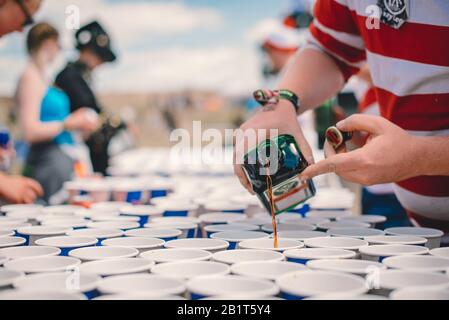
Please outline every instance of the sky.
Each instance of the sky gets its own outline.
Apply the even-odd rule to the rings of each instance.
[[[77,54],[73,50],[73,30],[67,28],[67,7],[74,4],[79,8],[81,24],[97,19],[110,31],[113,46],[118,53],[119,59],[117,63],[102,67],[95,76],[97,90],[104,93],[111,92],[154,92],[193,89],[215,90],[225,94],[246,94],[261,85],[260,58],[257,45],[263,37],[277,26],[291,4],[291,0],[45,0],[44,4],[37,16],[37,21],[47,21],[58,27],[62,35],[63,55],[53,68],[52,74]],[[16,81],[25,64],[24,35],[15,34],[0,39],[0,94],[13,95]]]

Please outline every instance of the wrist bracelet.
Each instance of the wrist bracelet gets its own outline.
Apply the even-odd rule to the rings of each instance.
[[[264,89],[258,90],[254,92],[254,96],[255,100],[261,104],[262,106],[266,106],[270,104],[277,104],[280,100],[284,100],[288,101],[292,104],[295,109],[296,113],[298,113],[300,108],[300,101],[298,97],[295,93],[290,90],[285,89],[277,90],[271,90]]]

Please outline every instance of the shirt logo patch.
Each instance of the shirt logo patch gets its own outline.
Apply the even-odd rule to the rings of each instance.
[[[409,16],[409,0],[379,0],[378,5],[382,11],[381,18],[381,22],[394,28],[398,29],[408,20]]]

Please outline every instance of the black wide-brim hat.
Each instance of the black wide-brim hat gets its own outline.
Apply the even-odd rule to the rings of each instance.
[[[75,36],[76,40],[76,48],[80,50],[88,48],[92,50],[96,54],[105,62],[111,62],[116,61],[117,57],[113,50],[111,46],[111,41],[110,37],[103,27],[102,27],[98,21],[94,21],[82,27],[77,31]]]

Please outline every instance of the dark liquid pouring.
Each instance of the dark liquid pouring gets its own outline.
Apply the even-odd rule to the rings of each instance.
[[[270,202],[272,221],[272,223],[274,235],[274,248],[278,248],[278,242],[277,227],[275,210],[273,196],[272,185],[272,181],[267,168],[267,173],[266,178],[268,189],[268,193]]]

